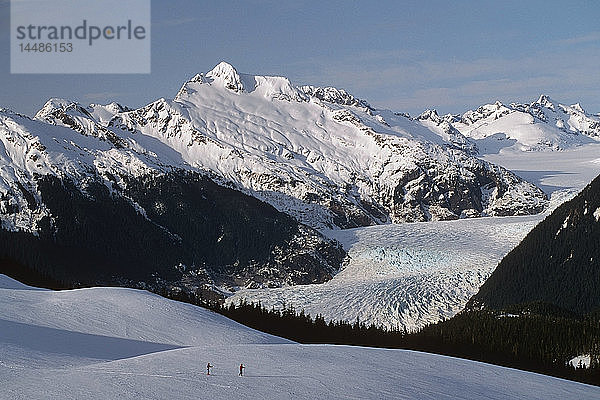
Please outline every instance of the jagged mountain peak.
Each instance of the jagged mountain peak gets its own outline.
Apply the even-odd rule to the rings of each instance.
[[[79,103],[71,100],[59,98],[50,98],[45,104],[36,114],[34,119],[55,125],[60,125],[72,128],[82,133],[88,129],[81,126],[80,125],[81,120],[92,121],[96,121],[88,109]],[[76,125],[80,126],[76,129],[75,129]]]
[[[536,101],[529,103],[512,103],[505,105],[499,102],[492,104],[486,104],[476,109],[464,113],[460,120],[451,122],[459,131],[476,142],[480,150],[496,153],[504,148],[509,147],[525,151],[545,151],[560,150],[592,142],[600,136],[600,122],[595,116],[587,114],[579,104],[568,106],[562,104],[545,94],[541,94]]]
[[[457,120],[457,117],[450,114],[444,115],[443,117],[438,114],[437,110],[433,109],[427,109],[418,116],[414,118],[414,120],[427,127],[440,136],[445,142],[447,147],[460,149],[473,156],[479,152],[476,145],[468,140],[465,136],[454,127],[452,123]]]
[[[510,108],[505,105],[501,102],[501,101],[497,100],[493,103],[489,103],[481,106],[476,110],[479,112],[485,113],[486,111],[489,112],[496,112],[498,111],[503,112],[510,109]]]
[[[584,109],[583,108],[580,103],[575,103],[570,106],[571,108],[579,112],[584,114],[586,113]]]
[[[441,123],[442,119],[439,115],[436,109],[428,109],[424,111],[421,114],[415,118],[418,120],[430,120],[436,123]]]
[[[50,98],[44,105],[36,114],[34,117],[34,119],[40,120],[52,123],[55,119],[54,115],[59,111],[64,111],[68,110],[83,114],[90,117],[89,112],[85,110],[85,107],[75,101],[70,100],[61,98]]]
[[[117,102],[112,102],[104,105],[93,103],[86,107],[78,102],[73,100],[58,98],[50,98],[44,105],[35,115],[34,119],[52,124],[65,126],[73,128],[74,119],[86,120],[93,125],[99,122],[103,124],[107,123],[117,114],[131,111],[132,109]]]
[[[193,95],[199,91],[207,92],[211,88],[225,88],[234,93],[265,97],[269,99],[275,99],[291,101],[305,101],[309,98],[300,90],[291,84],[288,78],[280,76],[269,76],[245,74],[239,73],[230,63],[222,62],[206,74],[196,74],[194,77],[184,84],[176,96],[175,100],[189,101]]]
[[[541,94],[538,99],[534,102],[531,104],[538,104],[543,107],[547,108],[554,109],[554,104],[558,104],[549,96],[545,94]]]
[[[230,64],[224,61],[223,61],[218,64],[210,71],[206,75],[206,77],[212,79],[212,84],[220,84],[224,87],[231,90],[235,92],[243,92],[245,88],[240,76],[235,68]]]
[[[493,103],[485,104],[479,107],[475,110],[470,110],[464,113],[460,119],[462,123],[468,124],[472,124],[477,122],[483,119],[492,118],[494,121],[502,117],[511,113],[512,109],[506,106],[500,101],[496,101]]]
[[[43,122],[53,125],[63,126],[71,129],[85,136],[93,136],[110,143],[118,148],[126,147],[126,142],[110,130],[103,126],[116,114],[130,110],[114,102],[105,106],[91,105],[87,108],[77,102],[69,100],[57,98],[51,98],[36,114],[34,119]]]

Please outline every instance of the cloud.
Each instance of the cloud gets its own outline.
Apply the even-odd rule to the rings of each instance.
[[[592,32],[585,35],[564,39],[559,40],[555,41],[555,44],[560,45],[572,45],[585,43],[596,42],[600,42],[600,32]]]

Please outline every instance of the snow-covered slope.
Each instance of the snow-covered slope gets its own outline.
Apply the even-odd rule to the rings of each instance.
[[[529,104],[512,103],[507,106],[499,102],[484,105],[475,110],[468,111],[461,116],[444,115],[443,120],[450,124],[465,136],[473,140],[481,154],[498,153],[502,148],[511,147],[524,151],[564,150],[571,147],[598,141],[600,137],[600,118],[585,112],[579,103],[570,106],[561,104],[545,95],[541,95],[539,99]]]
[[[0,274],[0,320],[26,326],[79,333],[83,335],[90,335],[170,345],[171,348],[191,346],[221,346],[234,343],[247,344],[291,343],[289,341],[247,328],[220,315],[195,306],[170,300],[144,291],[122,288],[92,288],[63,291],[48,291],[26,286],[18,287],[19,283]]]
[[[301,345],[257,332],[205,310],[134,290],[99,288],[60,292],[41,291],[30,289],[13,289],[16,283],[0,275],[0,378],[3,383],[0,399],[59,398],[116,399],[196,399],[200,398],[223,399],[280,399],[351,398],[374,399],[423,398],[450,399],[497,399],[600,398],[600,388],[541,375],[459,359],[409,351],[321,345]],[[245,377],[237,377],[237,368],[241,362],[246,366]],[[215,365],[210,376],[204,375],[207,362]]]
[[[511,174],[471,157],[463,151],[456,150],[455,141],[403,116],[376,110],[345,92],[334,88],[295,87],[285,78],[239,74],[230,64],[222,63],[204,76],[198,75],[184,85],[173,101],[162,99],[134,112],[119,114],[110,125],[136,131],[159,139],[178,151],[189,164],[217,175],[314,227],[352,227],[388,221],[398,222],[456,218],[462,215],[500,215],[536,212],[543,208],[544,200],[534,188],[520,181]]]

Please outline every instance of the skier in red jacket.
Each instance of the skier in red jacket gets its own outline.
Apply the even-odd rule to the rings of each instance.
[[[240,364],[239,371],[239,376],[243,376],[243,371],[245,368],[246,367],[242,364]]]

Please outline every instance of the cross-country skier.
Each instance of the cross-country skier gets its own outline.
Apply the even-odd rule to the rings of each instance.
[[[207,365],[207,375],[210,375],[210,368],[214,367],[210,364],[210,361]]]
[[[246,367],[242,364],[240,364],[239,371],[239,376],[243,376],[243,371],[245,368]]]

